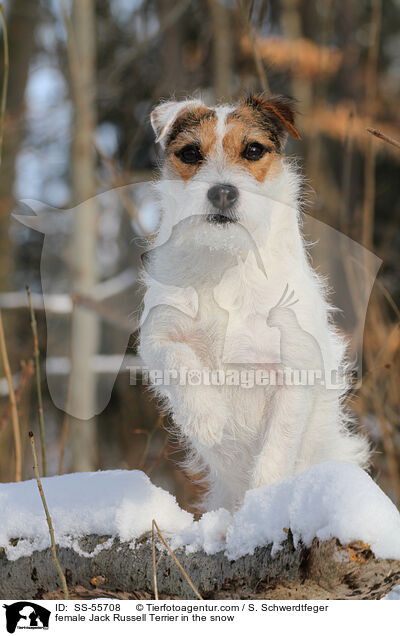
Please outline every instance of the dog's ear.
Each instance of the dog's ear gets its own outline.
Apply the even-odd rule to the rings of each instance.
[[[160,142],[162,145],[173,123],[181,111],[188,108],[196,107],[202,105],[201,100],[188,100],[179,102],[173,101],[164,102],[155,107],[151,113],[150,118],[153,129],[156,136],[156,142]]]
[[[251,95],[246,99],[245,103],[256,110],[263,118],[266,125],[273,123],[277,131],[281,143],[283,144],[288,134],[297,139],[302,139],[294,125],[296,117],[294,107],[295,103],[293,99],[282,96],[275,96],[266,98],[262,95]]]

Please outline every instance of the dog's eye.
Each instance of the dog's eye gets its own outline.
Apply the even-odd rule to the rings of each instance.
[[[256,161],[262,158],[267,151],[267,148],[261,144],[257,142],[252,142],[247,144],[247,145],[242,153],[242,157],[250,161]]]
[[[203,158],[201,154],[200,150],[197,146],[193,145],[187,145],[178,152],[176,154],[180,159],[183,162],[187,164],[196,164],[202,161]]]

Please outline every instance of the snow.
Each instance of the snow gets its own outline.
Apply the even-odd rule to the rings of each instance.
[[[337,537],[343,545],[357,540],[369,544],[376,557],[400,559],[400,514],[394,505],[367,473],[355,465],[344,462],[325,462],[316,465],[294,477],[248,492],[243,505],[234,516],[233,523],[228,529],[226,554],[233,560],[247,553],[252,553],[257,545],[273,543],[273,551],[278,550],[281,543],[287,536],[284,529],[291,529],[295,546],[301,538],[305,546],[310,546],[314,537],[324,540]]]
[[[135,539],[150,529],[154,515],[160,527],[168,533],[178,533],[192,523],[193,516],[180,508],[172,495],[160,488],[153,485],[148,477],[142,471],[128,471],[118,470],[89,473],[78,473],[41,479],[43,488],[52,519],[57,543],[62,546],[71,547],[82,553],[74,538],[89,534],[112,535],[126,542]],[[22,556],[28,556],[35,550],[42,550],[50,545],[49,533],[36,481],[32,480],[24,482],[0,485],[0,510],[5,511],[0,526],[0,546],[4,547],[8,558],[14,560]],[[21,538],[16,545],[9,544],[11,539]]]
[[[214,554],[225,549],[225,540],[227,531],[232,521],[232,515],[226,510],[222,508],[216,511],[211,511],[203,515],[199,521],[193,523],[182,532],[173,538],[171,544],[175,548],[185,546],[187,554],[202,550],[208,554]]]
[[[314,466],[296,476],[248,492],[242,505],[233,515],[224,509],[205,513],[199,521],[195,521],[192,515],[180,508],[172,495],[151,483],[150,479],[140,471],[109,471],[89,473],[79,473],[42,479],[42,483],[54,525],[57,543],[85,554],[79,546],[77,538],[88,534],[109,535],[131,543],[132,550],[138,537],[150,530],[154,517],[173,549],[184,547],[189,554],[202,549],[210,555],[222,550],[231,560],[253,552],[257,546],[273,543],[273,552],[278,551],[290,527],[295,544],[301,539],[308,547],[315,536],[322,540],[337,537],[343,545],[356,540],[367,543],[378,558],[400,559],[400,515],[395,506],[370,477],[357,466],[343,462],[326,462]],[[0,546],[4,547],[8,558],[13,560],[49,546],[49,534],[36,482],[32,481],[0,485],[0,507],[5,513],[0,526]],[[97,552],[111,545],[112,539],[96,548]]]
[[[383,600],[400,600],[400,586],[397,586],[391,590],[388,595],[385,596]]]

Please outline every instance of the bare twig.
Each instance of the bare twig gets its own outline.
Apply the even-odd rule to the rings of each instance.
[[[17,405],[19,404],[23,390],[29,378],[33,373],[34,369],[33,360],[31,359],[26,363],[25,361],[21,361],[22,373],[18,386],[15,392],[15,398]],[[11,402],[9,402],[0,420],[0,432],[3,430],[12,414]]]
[[[349,223],[350,198],[351,190],[352,158],[353,154],[354,138],[351,133],[352,125],[353,124],[354,110],[352,110],[348,121],[347,132],[344,147],[344,152],[342,176],[342,188],[343,204],[341,210],[341,231],[346,233]]]
[[[9,363],[2,319],[1,310],[0,313],[0,349],[5,373],[9,389],[10,402],[12,415],[13,429],[15,449],[15,481],[21,481],[21,442],[19,420],[16,399],[12,381],[12,376]]]
[[[366,75],[366,111],[372,119],[375,115],[377,90],[377,68],[381,27],[382,9],[382,0],[373,0],[372,5],[372,11],[370,27],[370,37]],[[375,149],[372,137],[369,137],[364,166],[364,197],[362,231],[362,240],[365,247],[372,248],[373,242],[374,215],[375,199]]]
[[[30,289],[29,286],[26,286],[26,292],[27,290],[29,309],[30,309],[31,325],[33,336],[34,351],[33,351],[35,366],[36,388],[37,392],[38,406],[39,422],[41,443],[42,463],[43,476],[46,477],[47,473],[47,465],[45,443],[44,418],[43,407],[41,384],[40,363],[40,357],[38,341],[37,326],[34,310],[32,305]]]
[[[156,556],[155,555],[155,521],[153,518],[152,525],[152,555],[153,571],[154,591],[154,595],[155,601],[159,599],[158,595],[157,576]]]
[[[392,309],[396,315],[397,319],[400,324],[400,310],[393,297],[385,286],[378,277],[377,279],[376,277],[375,283],[380,289],[383,295]],[[396,327],[398,326],[397,324]]]
[[[257,37],[251,24],[252,7],[248,13],[246,3],[242,0],[237,0],[240,13],[248,35],[252,50],[255,65],[258,77],[263,91],[269,94],[270,90],[266,72],[259,50]]]
[[[149,477],[154,469],[162,459],[169,460],[168,435],[164,437],[162,449],[158,456],[155,457],[150,461],[146,465],[146,473]]]
[[[365,157],[364,168],[364,201],[363,208],[362,231],[362,242],[365,247],[372,250],[373,244],[374,220],[375,198],[376,185],[375,182],[375,150],[372,139],[370,137]]]
[[[3,3],[0,3],[0,18],[3,30],[3,51],[4,61],[3,76],[2,91],[0,111],[0,166],[2,161],[2,150],[4,130],[4,121],[6,108],[8,84],[9,64],[8,35],[7,26],[5,18]]]
[[[400,141],[397,140],[385,134],[379,130],[374,128],[366,128],[367,131],[376,137],[400,149]]]
[[[200,600],[204,600],[200,594],[197,589],[194,585],[184,569],[180,563],[172,550],[167,543],[161,532],[154,518],[152,521],[153,533],[154,531],[154,527],[156,528],[158,533],[159,537],[167,549],[173,559],[184,576],[190,586],[196,595]]]
[[[143,431],[144,434],[146,434],[146,440],[144,449],[142,455],[141,460],[138,467],[139,470],[143,470],[146,462],[151,442],[154,435],[157,430],[161,427],[163,420],[163,416],[161,413],[158,418],[156,423],[150,431]]]
[[[66,580],[57,556],[56,552],[54,530],[51,517],[49,511],[45,497],[40,477],[39,471],[36,451],[33,432],[29,431],[29,436],[31,444],[34,463],[34,471],[40,495],[45,512],[50,535],[52,556],[59,574],[61,581],[64,597],[67,601],[69,597]]]

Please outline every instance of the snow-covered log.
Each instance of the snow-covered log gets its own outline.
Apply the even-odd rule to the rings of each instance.
[[[309,549],[300,543],[295,549],[290,536],[279,551],[272,557],[272,545],[256,548],[254,553],[232,561],[221,551],[210,556],[203,551],[187,554],[183,548],[175,550],[177,558],[204,599],[380,599],[400,581],[400,562],[375,558],[370,549],[362,543],[343,546],[335,539],[321,542],[316,538]],[[71,548],[58,548],[58,555],[70,587],[80,586],[93,593],[98,585],[100,596],[104,596],[105,591],[123,592],[132,597],[154,597],[151,537],[145,535],[133,549],[130,543],[92,535],[74,540],[86,552],[92,552],[94,556],[84,556]],[[8,560],[3,551],[0,555],[0,598],[5,599],[52,598],[61,585],[49,549],[38,551],[14,561]],[[161,598],[192,599],[197,597],[166,550],[164,550],[157,566],[158,589]]]
[[[327,462],[312,467],[296,476],[248,492],[242,506],[233,514],[223,509],[206,513],[198,520],[177,505],[173,495],[154,485],[142,471],[112,471],[73,474],[42,479],[43,487],[55,529],[58,557],[71,589],[78,586],[89,594],[119,593],[141,598],[153,598],[153,568],[151,530],[153,517],[193,583],[204,598],[335,599],[380,599],[400,581],[400,516],[394,505],[366,473],[356,466],[341,462]],[[15,599],[52,597],[59,586],[58,575],[51,557],[49,534],[36,483],[32,480],[15,484],[0,484],[2,519],[0,526],[0,597]],[[158,591],[162,598],[194,599],[193,590],[161,542],[157,541],[156,551]]]

